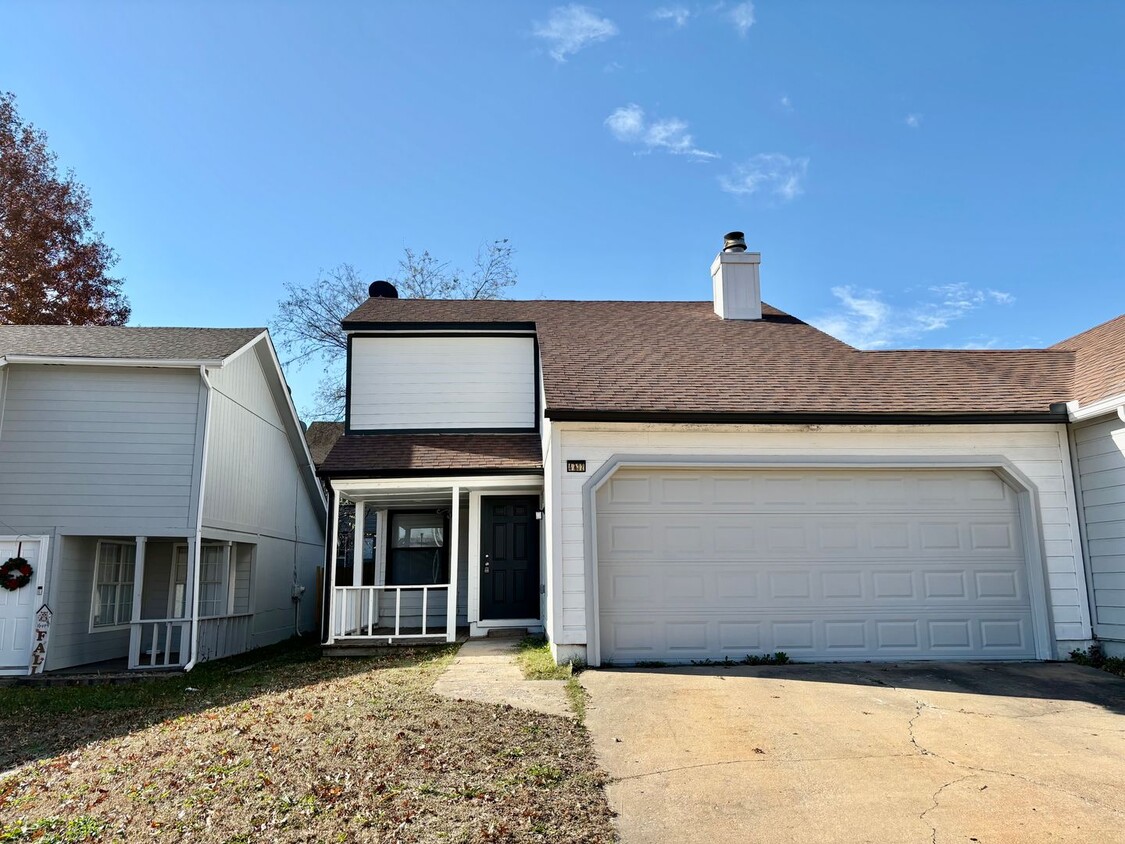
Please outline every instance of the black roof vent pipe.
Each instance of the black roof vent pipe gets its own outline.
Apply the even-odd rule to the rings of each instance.
[[[393,284],[385,280],[375,280],[369,287],[369,294],[370,298],[382,298],[395,299],[399,298],[397,289]]]

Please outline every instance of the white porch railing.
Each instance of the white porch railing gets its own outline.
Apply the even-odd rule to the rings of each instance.
[[[182,618],[166,618],[164,619],[148,619],[130,623],[130,641],[128,663],[129,669],[144,668],[172,668],[184,665],[189,657],[191,640],[191,620]]]
[[[184,618],[142,619],[130,624],[129,669],[174,668],[185,665],[190,657],[192,620]],[[253,614],[243,614],[207,617],[199,620],[198,662],[221,658],[245,652],[250,649]]]
[[[253,616],[250,612],[241,614],[207,617],[199,619],[198,660],[203,661],[222,658],[242,653],[250,649],[252,620]]]
[[[432,595],[442,591],[448,602],[450,591],[449,584],[409,586],[340,586],[334,588],[333,624],[332,637],[336,640],[385,640],[389,643],[396,638],[431,638],[441,640],[447,639],[447,611],[443,608],[440,612],[441,620],[434,624],[430,623],[429,615],[433,608]],[[420,593],[421,602],[412,601],[404,608],[403,593]],[[381,595],[394,596],[393,611],[380,599]],[[403,623],[405,609],[410,619],[419,619],[406,627]],[[434,627],[440,628],[436,633]]]

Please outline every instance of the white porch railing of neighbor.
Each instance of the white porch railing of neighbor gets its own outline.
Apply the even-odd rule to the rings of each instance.
[[[130,623],[129,669],[174,668],[185,665],[190,657],[192,620],[184,618],[165,618],[161,619],[147,619]],[[198,661],[222,658],[250,650],[251,640],[252,613],[206,617],[199,620]]]
[[[250,649],[251,639],[251,628],[253,615],[250,613],[207,617],[199,619],[198,660],[203,661],[222,658],[242,653]]]
[[[334,588],[333,638],[337,640],[376,639],[391,641],[395,638],[431,638],[441,640],[447,639],[447,613],[443,607],[440,611],[440,621],[430,623],[430,612],[438,613],[432,601],[435,593],[443,593],[448,601],[449,584],[413,586],[343,586]],[[394,595],[393,616],[379,595]],[[409,627],[404,627],[404,612],[410,620]],[[420,593],[420,604],[414,596]],[[404,606],[404,592],[408,598]]]
[[[182,618],[167,618],[163,619],[147,619],[130,623],[130,641],[128,663],[129,669],[144,668],[175,668],[185,664],[190,655],[191,633],[191,620]]]

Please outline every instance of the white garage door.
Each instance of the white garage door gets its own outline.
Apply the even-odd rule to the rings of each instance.
[[[1026,565],[1015,492],[990,470],[829,471],[626,469],[617,471],[597,493],[597,543],[602,661],[733,659],[781,650],[796,659],[908,659],[1035,658],[1035,649]]]

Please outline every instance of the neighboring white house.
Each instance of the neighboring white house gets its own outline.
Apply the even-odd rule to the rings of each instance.
[[[1055,659],[1092,640],[1092,618],[1066,402],[1077,398],[1074,350],[859,351],[760,301],[758,253],[746,252],[740,235],[731,237],[711,267],[713,298],[704,302],[460,301],[400,300],[383,283],[342,323],[350,341],[345,432],[319,467],[334,509],[356,506],[352,561],[337,561],[340,537],[331,538],[327,643],[389,641],[420,635],[452,639],[460,625],[476,636],[503,626],[544,630],[557,660],[583,658],[591,663],[719,659],[780,650],[804,660]],[[1100,635],[1119,634],[1111,602],[1120,597],[1120,538],[1098,579]],[[1085,511],[1091,554],[1095,535],[1088,494]],[[1125,484],[1118,438],[1113,463]]]
[[[1125,316],[1121,316],[1057,344],[1052,348],[1073,351],[1076,357],[1075,393],[1070,405],[1072,457],[1078,482],[1078,498],[1083,550],[1087,564],[1088,585],[1092,596],[1094,632],[1109,655],[1125,656]]]
[[[0,326],[0,564],[17,557],[27,560],[33,571],[30,583],[13,591],[0,588],[0,674],[27,674],[33,641],[33,614],[45,603],[52,611],[45,670],[124,660],[132,668],[186,666],[281,640],[315,625],[315,572],[323,562],[325,504],[273,346],[265,329],[219,329],[47,326]]]

